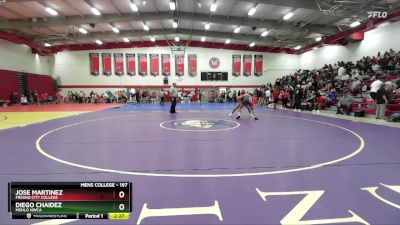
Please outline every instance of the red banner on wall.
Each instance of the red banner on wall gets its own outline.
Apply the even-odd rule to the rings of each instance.
[[[139,74],[143,76],[146,76],[147,74],[147,54],[138,54],[139,70]]]
[[[197,55],[195,54],[189,54],[188,57],[188,63],[189,71],[189,75],[194,76],[198,75],[197,74]]]
[[[96,76],[99,75],[100,66],[100,62],[99,53],[89,53],[90,61],[90,72],[91,74]]]
[[[248,76],[252,75],[251,74],[252,64],[252,55],[244,55],[243,58],[243,75]]]
[[[103,53],[101,54],[102,58],[103,70],[103,75],[105,75],[110,76],[112,72],[112,66],[111,57],[111,53]]]
[[[170,59],[170,55],[168,54],[163,54],[161,55],[162,63],[162,74],[168,76],[170,75],[170,66],[171,68]]]
[[[135,54],[131,54],[127,53],[126,56],[127,73],[127,74],[131,76],[136,75],[136,67]]]
[[[241,55],[233,55],[232,58],[232,75],[235,76],[240,76],[241,70]]]
[[[175,67],[176,75],[179,76],[183,76],[184,74],[184,55],[182,54],[176,54],[175,57]]]
[[[263,73],[263,55],[255,55],[254,58],[254,75],[257,76],[261,76]]]
[[[115,75],[122,76],[124,73],[124,61],[123,54],[121,53],[115,53],[113,54],[114,56],[114,71]]]
[[[156,76],[160,75],[159,74],[159,54],[150,54],[150,60],[151,62],[150,67],[151,75]]]

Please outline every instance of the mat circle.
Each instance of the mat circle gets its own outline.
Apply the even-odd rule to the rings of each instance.
[[[267,115],[273,117],[278,117],[297,120],[309,121],[309,122],[321,124],[337,128],[349,133],[359,141],[359,146],[350,153],[339,158],[329,161],[306,166],[288,169],[280,169],[272,171],[249,172],[237,173],[202,174],[190,174],[168,173],[144,172],[121,170],[103,168],[85,165],[61,159],[47,153],[41,146],[41,140],[51,133],[70,127],[78,125],[96,122],[104,120],[129,117],[130,116],[125,116],[109,117],[78,122],[63,126],[49,131],[41,135],[35,142],[37,151],[44,156],[60,163],[80,168],[101,172],[121,174],[130,175],[143,176],[166,177],[196,178],[208,178],[231,177],[240,177],[255,176],[266,175],[281,174],[297,172],[311,170],[338,163],[351,158],[360,153],[365,148],[365,141],[360,135],[353,131],[344,127],[334,124],[311,119],[293,117],[289,116]]]

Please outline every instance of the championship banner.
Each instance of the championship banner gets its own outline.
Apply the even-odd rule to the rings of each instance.
[[[110,76],[112,72],[112,66],[111,57],[111,53],[103,53],[101,54],[102,58],[103,70],[103,75],[105,75]]]
[[[252,55],[244,55],[243,58],[243,75],[248,76],[252,75],[251,74],[252,64]]]
[[[131,76],[136,75],[136,67],[135,54],[131,54],[127,53],[126,56],[126,62],[127,70],[127,74]]]
[[[114,71],[115,75],[122,76],[124,73],[124,61],[123,54],[121,53],[115,53],[113,54],[114,58]]]
[[[262,76],[263,72],[263,55],[255,55],[254,58],[254,75],[257,76]]]
[[[139,68],[139,74],[143,76],[146,76],[147,74],[147,54],[138,54]]]
[[[175,67],[176,75],[179,76],[183,76],[184,74],[184,55],[182,54],[176,54],[175,57]]]
[[[241,70],[241,55],[233,55],[232,58],[232,75],[238,77],[236,76],[240,76]]]
[[[156,76],[160,75],[159,74],[159,54],[150,54],[150,60],[151,62],[150,67],[151,75]]]
[[[195,54],[189,54],[188,57],[188,63],[189,71],[189,75],[194,76],[198,75],[197,74],[197,55]]]
[[[100,62],[99,53],[89,53],[90,61],[90,72],[91,74],[96,76],[99,75],[100,66]]]
[[[168,76],[170,75],[170,70],[171,66],[170,61],[170,54],[161,54],[162,64],[162,74]]]

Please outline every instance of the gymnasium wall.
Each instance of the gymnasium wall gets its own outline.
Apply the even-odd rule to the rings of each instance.
[[[5,70],[38,74],[45,74],[49,75],[50,71],[51,57],[40,56],[36,54],[32,54],[31,48],[25,45],[16,44],[11,42],[0,39],[0,69]]]
[[[237,51],[218,49],[196,48],[187,47],[185,54],[185,75],[181,77],[175,76],[175,58],[171,55],[171,74],[169,77],[169,84],[175,81],[178,85],[191,86],[221,86],[228,85],[232,86],[243,85],[260,85],[273,80],[282,75],[293,72],[298,66],[298,56],[286,54],[278,54],[251,52]],[[136,62],[138,53],[144,53],[171,54],[171,50],[169,47],[154,47],[150,48],[115,49],[92,51],[82,51],[60,52],[55,55],[54,62],[54,69],[52,72],[53,76],[60,77],[62,86],[68,86],[70,89],[77,85],[88,86],[87,90],[95,87],[104,86],[134,85],[141,86],[158,86],[163,85],[163,76],[153,76],[149,74],[146,76],[137,75],[133,76],[124,75],[120,77],[115,75],[107,76],[102,75],[94,76],[90,74],[89,57],[89,53],[93,52],[106,53],[136,53]],[[264,71],[263,76],[259,77],[252,75],[248,77],[241,75],[237,77],[232,76],[232,54],[252,54],[250,55],[262,54],[264,60],[263,67]],[[228,72],[228,81],[209,81],[207,82],[201,81],[200,73],[203,71],[217,71]],[[198,72],[197,76],[192,77],[188,75],[187,54],[197,54],[198,65]],[[220,61],[220,66],[216,69],[212,69],[209,65],[209,59],[213,57],[218,57]],[[252,71],[254,69],[254,60],[253,62]]]
[[[332,65],[338,61],[352,61],[354,62],[360,59],[364,56],[371,56],[375,55],[380,51],[383,53],[391,48],[392,48],[396,51],[400,51],[400,41],[398,35],[400,32],[400,21],[394,23],[388,24],[367,32],[365,32],[363,41],[349,44],[345,46],[338,46],[340,45],[322,47],[305,53],[300,55],[300,67],[304,69],[310,69],[319,68],[325,64],[332,64]]]

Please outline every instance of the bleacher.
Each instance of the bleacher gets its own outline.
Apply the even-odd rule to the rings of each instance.
[[[375,115],[376,111],[372,107],[372,102],[368,100],[369,94],[369,92],[364,92],[362,96],[364,97],[362,98],[357,97],[359,96],[355,96],[357,102],[353,104],[353,112],[361,110],[364,111],[365,114],[370,115]],[[395,113],[400,113],[400,94],[389,94],[388,97],[389,103],[386,110],[385,115],[387,116],[391,115]],[[391,75],[386,76],[384,82],[397,80],[398,79],[396,75],[391,74]],[[369,86],[372,83],[369,79],[368,81],[364,81],[365,84]]]

